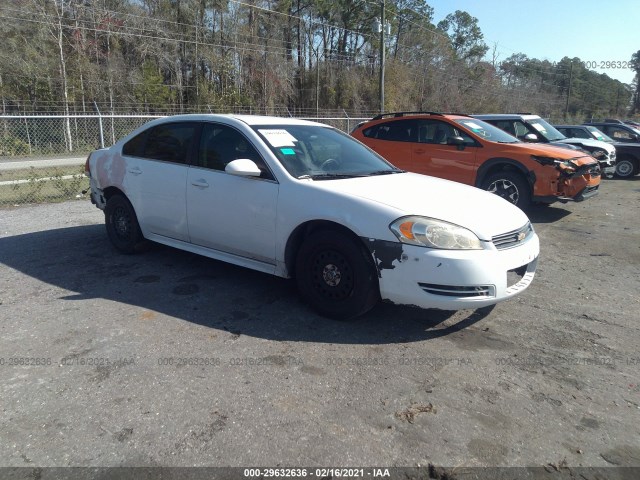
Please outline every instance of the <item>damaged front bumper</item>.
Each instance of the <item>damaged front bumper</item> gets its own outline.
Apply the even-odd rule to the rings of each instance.
[[[381,258],[378,243],[378,252],[371,251],[378,267],[380,292],[383,300],[398,304],[447,310],[474,309],[495,304],[508,299],[524,291],[534,278],[539,252],[539,240],[535,232],[527,241],[516,247],[498,251],[489,241],[484,250],[441,250],[389,242],[388,254]],[[374,245],[369,245],[370,251]]]
[[[553,203],[557,201],[564,203],[571,201],[580,202],[592,197],[598,194],[602,170],[600,164],[592,159],[590,161],[583,158],[575,158],[567,160],[561,160],[547,157],[531,156],[534,160],[543,165],[550,166],[554,166],[559,173],[557,179],[557,184],[555,180],[551,183],[557,185],[557,193],[554,195],[534,195],[532,201],[543,203]]]

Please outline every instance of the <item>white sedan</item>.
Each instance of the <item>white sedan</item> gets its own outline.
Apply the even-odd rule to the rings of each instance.
[[[123,253],[135,253],[148,240],[286,278],[294,277],[303,298],[324,316],[346,319],[360,315],[372,308],[380,299],[393,303],[451,310],[482,307],[505,300],[525,290],[534,278],[540,242],[524,212],[495,195],[462,184],[401,171],[351,137],[330,126],[288,118],[229,115],[182,115],[151,121],[110,147],[91,152],[85,168],[90,177],[92,202],[105,212],[106,231],[113,245]]]

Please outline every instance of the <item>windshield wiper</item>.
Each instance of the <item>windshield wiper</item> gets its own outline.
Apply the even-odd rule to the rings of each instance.
[[[398,169],[394,170],[382,170],[364,173],[332,173],[310,174],[305,174],[296,178],[299,179],[326,180],[334,179],[359,178],[371,176],[384,175],[398,173],[405,173],[405,171]]]
[[[399,169],[395,169],[391,170],[381,170],[372,172],[368,172],[367,174],[362,176],[370,176],[383,175],[401,173],[406,173],[406,171]]]
[[[324,173],[322,174],[303,175],[297,178],[300,179],[305,179],[322,180],[339,179],[359,177],[363,175],[353,174],[327,173]]]

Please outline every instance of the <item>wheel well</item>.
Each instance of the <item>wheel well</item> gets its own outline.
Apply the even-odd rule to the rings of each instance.
[[[307,237],[316,232],[323,230],[332,230],[340,232],[350,237],[359,244],[365,247],[361,239],[350,229],[336,222],[325,220],[313,220],[304,223],[295,228],[289,237],[285,249],[285,263],[289,276],[294,277],[295,265],[297,254],[302,244]]]
[[[126,199],[126,196],[121,190],[116,187],[107,187],[107,188],[103,190],[103,196],[106,202],[107,201],[112,197],[112,196],[116,194],[120,194],[124,196]]]
[[[511,160],[499,160],[484,169],[481,167],[476,179],[475,186],[481,188],[486,178],[496,173],[505,171],[512,172],[522,177],[532,189],[535,182],[535,175],[532,171],[528,172],[526,170],[520,163],[516,164]]]

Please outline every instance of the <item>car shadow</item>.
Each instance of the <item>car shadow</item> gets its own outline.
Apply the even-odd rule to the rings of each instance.
[[[572,212],[556,205],[562,205],[560,204],[556,204],[552,205],[531,205],[525,212],[532,223],[553,223],[563,218],[572,213]]]
[[[379,344],[413,342],[445,336],[469,327],[487,316],[493,307],[458,312],[420,309],[381,303],[367,314],[351,322],[340,322],[326,319],[318,315],[299,299],[294,282],[168,247],[154,244],[148,252],[135,255],[123,255],[112,249],[102,225],[86,225],[31,233],[0,238],[0,261],[16,271],[67,291],[58,297],[60,301],[74,301],[94,299],[105,299],[142,308],[141,314],[156,312],[211,328],[265,339],[352,344]]]

